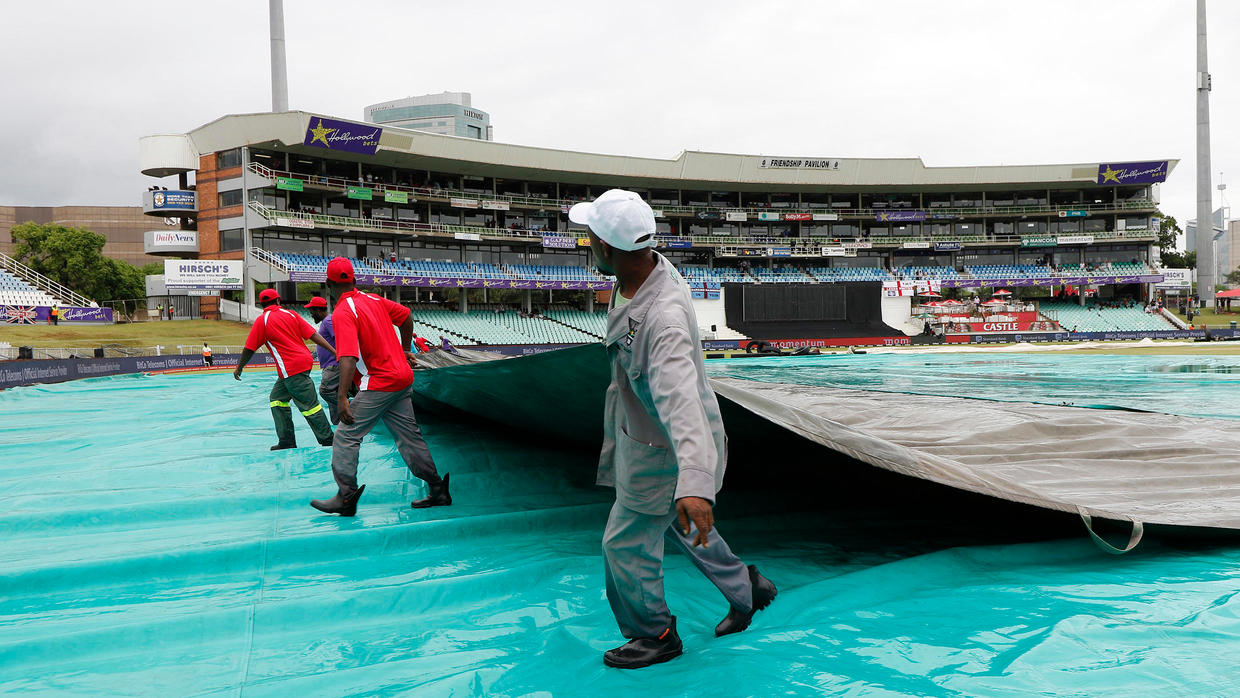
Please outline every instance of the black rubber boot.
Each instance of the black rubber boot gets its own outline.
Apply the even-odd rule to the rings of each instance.
[[[683,653],[683,646],[676,630],[676,620],[673,616],[670,627],[658,638],[639,638],[604,653],[604,662],[607,666],[626,669],[636,669],[671,660]]]
[[[310,502],[311,506],[325,513],[333,514],[338,514],[344,517],[351,517],[355,515],[358,501],[366,486],[362,485],[353,493],[347,497],[341,496],[338,492],[333,498],[326,500],[313,500]]]
[[[437,506],[447,506],[452,504],[452,499],[449,492],[449,475],[445,474],[438,485],[433,484],[429,486],[429,493],[427,497],[419,500],[412,501],[410,505],[414,509],[427,508]]]
[[[777,590],[774,584],[758,572],[755,566],[749,564],[748,568],[752,589],[752,610],[747,613],[732,608],[727,615],[717,626],[715,630],[716,637],[743,631],[749,626],[755,613],[763,610],[773,601],[777,594]]]
[[[296,448],[297,446],[295,442],[286,443],[282,442],[274,445],[270,448],[271,451],[275,451]]]

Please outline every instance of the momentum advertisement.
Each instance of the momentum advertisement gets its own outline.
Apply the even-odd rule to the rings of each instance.
[[[243,286],[242,281],[243,261],[237,260],[165,260],[164,283],[167,289],[204,289],[241,290]]]

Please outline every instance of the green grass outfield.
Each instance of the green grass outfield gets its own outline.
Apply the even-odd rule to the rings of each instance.
[[[207,320],[187,320],[106,325],[0,325],[0,341],[16,346],[26,345],[40,348],[81,347],[93,347],[109,344],[118,344],[131,347],[146,347],[161,345],[172,350],[178,345],[200,345],[204,340],[214,345],[243,345],[249,331],[250,325],[236,322]]]
[[[1233,321],[1240,323],[1240,312],[1236,311],[1226,312],[1216,312],[1210,309],[1202,309],[1201,312],[1195,310],[1192,323],[1195,328],[1209,327],[1210,328],[1228,328]],[[1179,318],[1187,322],[1185,315],[1177,312],[1173,313]]]

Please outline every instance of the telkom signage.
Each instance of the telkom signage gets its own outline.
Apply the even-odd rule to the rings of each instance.
[[[164,284],[167,289],[204,289],[241,290],[243,286],[242,281],[243,261],[237,260],[165,260]]]

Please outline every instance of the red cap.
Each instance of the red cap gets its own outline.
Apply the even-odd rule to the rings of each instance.
[[[309,308],[327,308],[327,302],[322,296],[315,296],[306,303],[304,307]]]
[[[353,282],[355,279],[353,266],[348,258],[340,257],[336,257],[328,263],[326,276],[328,281],[341,282]]]
[[[261,304],[269,301],[279,300],[279,293],[274,289],[264,289],[259,295],[258,299]]]

